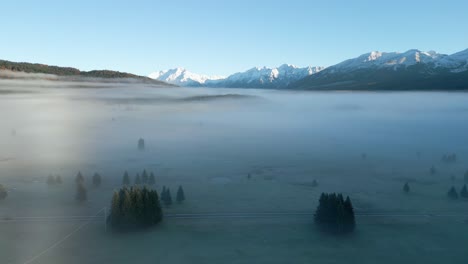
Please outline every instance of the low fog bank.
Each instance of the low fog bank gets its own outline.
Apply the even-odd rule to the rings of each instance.
[[[137,85],[149,87],[175,87],[172,85],[155,83],[148,79],[124,78],[101,78],[77,76],[59,76],[51,74],[16,72],[5,70],[0,70],[0,88],[7,86],[22,86],[44,88],[48,87],[79,88],[108,88],[119,87],[129,85]]]

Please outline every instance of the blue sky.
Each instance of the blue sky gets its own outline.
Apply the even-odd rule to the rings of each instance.
[[[106,69],[125,71],[145,75],[153,71],[181,66],[198,73],[224,75],[244,70],[256,66],[275,66],[286,63],[302,66],[328,66],[373,50],[386,51],[404,51],[414,48],[450,54],[468,48],[468,0],[424,1],[366,1],[362,0],[344,1],[285,0],[278,1],[248,0],[225,1],[221,0],[123,1],[27,1],[2,1],[0,8],[2,19],[0,49],[0,59],[34,62],[64,66],[73,66],[83,70]]]

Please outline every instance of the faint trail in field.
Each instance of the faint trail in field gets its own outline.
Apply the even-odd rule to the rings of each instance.
[[[79,226],[71,232],[55,243],[27,261],[23,262],[23,264],[28,264],[32,263],[48,252],[56,247],[68,239],[87,225],[92,221],[87,221]],[[92,217],[95,217],[105,210],[105,208],[102,208],[97,214]]]

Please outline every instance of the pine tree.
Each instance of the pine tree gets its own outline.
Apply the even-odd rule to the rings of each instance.
[[[179,187],[177,191],[176,199],[178,203],[180,203],[184,201],[185,200],[185,196],[182,186],[179,186]]]
[[[99,187],[101,185],[102,181],[102,180],[101,176],[97,173],[96,172],[93,176],[93,184],[95,187]]]
[[[142,174],[142,183],[144,184],[148,184],[148,179],[149,181],[148,175],[145,169]]]
[[[433,165],[430,169],[430,174],[433,175],[437,173],[437,171],[435,167]]]
[[[130,185],[130,179],[129,175],[127,171],[125,171],[123,178],[123,185]]]
[[[62,178],[60,175],[57,175],[55,179],[55,183],[60,184],[62,184],[63,183]]]
[[[404,193],[409,193],[410,191],[410,187],[408,182],[406,182],[403,188]]]
[[[78,183],[77,185],[76,200],[82,202],[87,200],[87,191],[83,183]]]
[[[141,184],[141,179],[139,174],[137,172],[135,179],[134,184],[137,185]]]
[[[467,183],[468,185],[468,171],[466,171],[466,173],[464,175],[464,179],[465,183]]]
[[[47,179],[47,184],[50,185],[54,185],[56,182],[55,177],[53,175],[49,175]]]
[[[8,191],[7,190],[4,186],[5,185],[0,184],[0,200],[1,200],[5,199],[8,195]]]
[[[322,193],[319,202],[316,212],[314,216],[314,220],[317,225],[325,231],[329,231],[335,233],[345,233],[352,232],[355,228],[355,219],[354,210],[350,199],[348,196],[344,201],[342,194],[334,194],[336,193],[328,194]]]
[[[82,172],[79,172],[76,177],[75,182],[78,184],[83,184],[85,180],[82,174],[80,173]]]
[[[172,206],[172,199],[171,195],[170,190],[168,187],[166,190],[164,204],[165,202],[165,204],[168,208],[171,204]]]
[[[161,199],[164,203],[165,201],[167,196],[166,193],[167,190],[165,186],[163,186],[161,193]]]
[[[460,196],[463,198],[468,198],[468,193],[467,186],[465,183],[460,192]]]
[[[118,227],[116,226],[120,226],[120,222],[122,218],[121,205],[120,196],[118,192],[116,191],[114,191],[111,203],[111,210],[109,215],[109,219],[111,223],[111,226]]]
[[[140,150],[144,150],[145,148],[145,142],[143,138],[140,138],[138,141],[138,149]]]
[[[154,172],[151,172],[148,180],[148,184],[150,185],[154,185],[155,183],[155,177],[153,173]]]
[[[451,187],[449,191],[448,192],[448,197],[452,199],[458,199],[459,197],[457,192],[455,188],[456,187]]]

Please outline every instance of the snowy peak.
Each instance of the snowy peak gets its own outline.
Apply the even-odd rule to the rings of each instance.
[[[222,77],[215,76],[211,77],[211,76],[197,74],[190,72],[183,68],[177,68],[173,69],[162,71],[152,73],[147,77],[158,80],[181,86],[195,86],[203,84],[209,80],[215,80],[222,79]]]
[[[291,83],[316,73],[324,69],[324,67],[310,67],[300,68],[296,66],[288,64],[284,64],[276,68],[260,67],[255,67],[243,72],[236,73],[231,75],[226,78],[216,76],[212,77],[204,75],[194,74],[182,68],[178,68],[164,71],[155,72],[147,76],[150,78],[163,81],[181,86],[193,86],[224,87],[269,88],[274,88],[285,87]]]
[[[416,49],[412,49],[402,53],[398,52],[383,52],[375,51],[368,53],[362,55],[356,58],[347,60],[332,67],[336,69],[336,70],[343,71],[355,69],[376,68],[381,68],[392,67],[394,68],[405,67],[421,63],[434,63],[446,55],[439,54],[433,51],[425,52]]]

